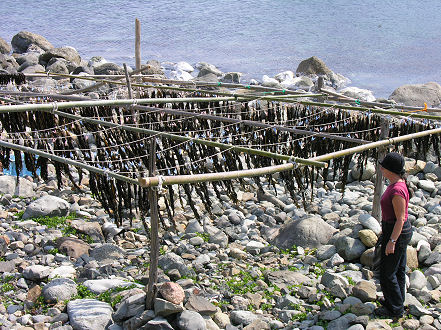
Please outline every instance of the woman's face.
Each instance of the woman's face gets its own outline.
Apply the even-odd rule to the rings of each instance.
[[[386,169],[380,165],[380,170],[383,176],[384,177],[389,180],[394,179],[397,175],[394,173]]]

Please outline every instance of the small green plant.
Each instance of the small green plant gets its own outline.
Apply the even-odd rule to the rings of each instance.
[[[196,232],[196,236],[201,237],[204,241],[205,242],[209,242],[210,237],[211,236],[207,233]]]
[[[280,253],[286,255],[290,255],[288,256],[294,257],[298,255],[297,246],[295,245],[291,246],[293,247],[284,250],[280,250]]]
[[[260,309],[263,311],[272,309],[273,305],[269,303],[263,303],[260,305]]]
[[[4,277],[1,281],[3,283],[8,283],[15,279],[16,278],[12,275],[8,275]]]
[[[0,292],[3,293],[4,293],[14,290],[14,285],[13,285],[10,283],[3,283],[0,287]]]
[[[54,256],[59,253],[59,250],[56,248],[52,248],[54,249],[51,249],[47,252],[50,254],[54,255]]]
[[[351,286],[355,286],[356,284],[354,280],[353,281],[352,277],[348,276],[346,276],[346,278],[348,281],[348,282]]]
[[[314,265],[314,269],[313,270],[314,274],[318,277],[323,275],[326,271],[326,270],[323,266],[323,265],[319,263],[315,263]]]
[[[23,210],[18,212],[14,215],[19,219],[20,220],[21,220],[23,215],[25,211]]]
[[[298,322],[304,321],[307,317],[307,313],[305,312],[301,312],[303,313],[299,313],[292,316],[291,319],[293,321],[300,321]]]

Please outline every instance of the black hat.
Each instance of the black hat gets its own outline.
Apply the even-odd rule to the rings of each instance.
[[[405,161],[402,155],[399,154],[395,152],[390,152],[392,153],[388,153],[380,163],[381,166],[386,169],[396,174],[401,175],[405,173],[404,167]]]

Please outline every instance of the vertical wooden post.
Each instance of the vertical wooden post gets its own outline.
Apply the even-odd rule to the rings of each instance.
[[[135,21],[135,64],[136,70],[140,70],[141,68],[141,52],[140,48],[141,42],[141,31],[140,22],[137,18]],[[138,86],[137,90],[137,94],[136,92],[138,99],[140,96],[140,89]],[[139,83],[142,81],[138,78],[137,80],[136,78],[136,82]]]
[[[133,95],[132,91],[131,82],[128,72],[126,63],[123,63],[123,65],[125,73],[126,80],[128,91],[128,95],[130,99],[133,99]],[[136,128],[138,125],[138,114],[139,112],[132,107],[131,106],[132,122],[135,123]]]
[[[159,247],[159,218],[157,188],[154,188],[149,188],[148,197],[149,197],[151,225],[151,234],[150,232],[151,242],[150,262],[149,271],[149,279],[146,298],[146,309],[152,309],[153,305],[153,301],[156,295],[156,286],[158,269]],[[156,168],[155,164],[156,160],[156,139],[152,137],[150,147],[149,170],[149,176],[155,176]]]
[[[125,73],[126,80],[128,91],[128,95],[130,99],[133,99],[133,95],[132,91],[130,78],[128,72],[126,63],[123,63],[123,65]]]
[[[142,69],[141,68],[141,58],[140,45],[141,33],[140,22],[137,18],[135,21],[135,56],[136,70]]]
[[[383,159],[386,154],[387,149],[385,147],[381,147],[378,151],[378,158],[376,166],[376,177],[374,193],[372,212],[372,216],[378,220],[381,224],[381,212],[380,201],[383,190],[384,183],[383,182],[383,177],[380,168],[379,161]],[[380,139],[383,140],[389,136],[389,121],[383,118],[381,124],[381,128]]]

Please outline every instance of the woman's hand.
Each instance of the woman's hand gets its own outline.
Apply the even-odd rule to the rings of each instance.
[[[394,254],[395,247],[395,243],[394,243],[390,241],[389,240],[386,246],[385,253],[386,256],[390,254]]]

